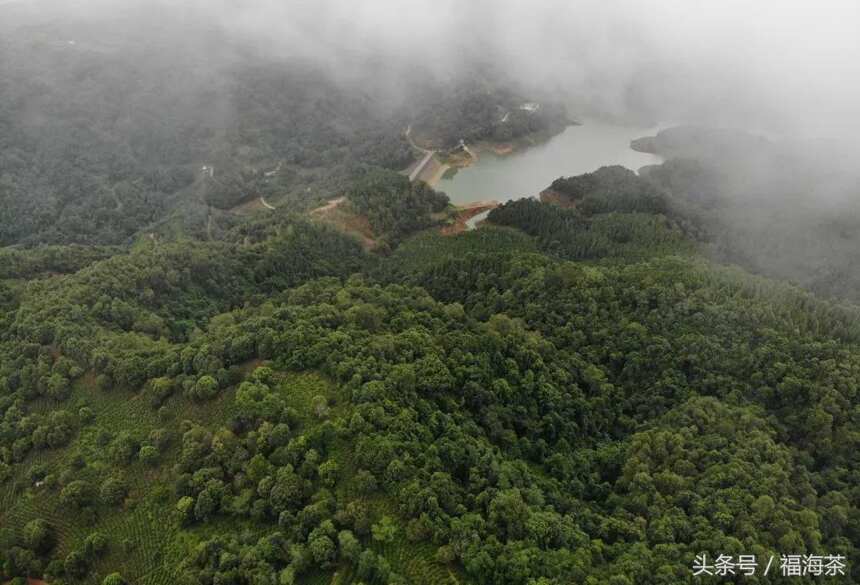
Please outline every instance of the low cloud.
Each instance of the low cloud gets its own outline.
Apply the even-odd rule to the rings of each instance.
[[[391,0],[356,2],[352,0],[71,0],[21,0],[5,5],[27,6],[32,13],[90,20],[119,12],[145,20],[212,25],[269,56],[313,59],[345,78],[355,74],[356,63],[373,60],[394,77],[379,82],[396,90],[399,73],[418,69],[431,78],[448,79],[478,67],[494,67],[527,86],[540,87],[566,97],[574,114],[583,112],[651,122],[708,124],[744,128],[776,137],[792,136],[817,145],[837,145],[852,155],[860,150],[860,35],[860,4],[853,0],[826,0],[814,3],[773,0],[729,0],[581,1],[543,0],[527,3],[510,0],[414,0],[407,3]]]

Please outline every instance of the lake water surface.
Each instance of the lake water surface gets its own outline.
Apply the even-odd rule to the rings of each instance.
[[[440,180],[435,188],[446,193],[455,205],[479,200],[494,199],[501,202],[521,197],[534,196],[549,186],[552,181],[562,176],[571,176],[593,171],[608,165],[622,165],[635,171],[643,166],[663,162],[659,156],[633,151],[628,144],[633,139],[656,134],[659,128],[644,128],[624,126],[593,120],[585,120],[581,125],[568,127],[563,132],[544,143],[507,156],[497,156],[490,152],[481,151],[477,162],[473,165],[459,170],[453,178]]]

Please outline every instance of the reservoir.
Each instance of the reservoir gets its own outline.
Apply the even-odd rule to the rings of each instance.
[[[567,127],[564,131],[545,142],[505,156],[499,156],[488,150],[480,151],[476,164],[460,169],[453,177],[440,179],[435,188],[446,193],[454,204],[493,199],[503,202],[512,199],[535,196],[550,185],[552,181],[562,176],[571,176],[593,171],[608,165],[621,165],[636,171],[643,166],[663,162],[659,156],[633,151],[629,145],[631,140],[656,134],[659,129],[627,126],[587,119],[580,125]]]

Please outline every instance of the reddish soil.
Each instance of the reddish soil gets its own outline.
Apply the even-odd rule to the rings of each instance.
[[[345,196],[331,200],[325,205],[310,211],[311,216],[330,224],[345,232],[358,238],[367,250],[373,249],[376,245],[374,234],[366,217],[354,214],[343,204],[346,200]]]
[[[230,212],[242,215],[248,214],[259,211],[265,210],[268,208],[262,202],[261,198],[258,197],[240,204],[229,210]]]
[[[440,231],[442,235],[449,236],[461,233],[467,230],[467,222],[474,217],[484,212],[495,208],[499,206],[498,201],[480,201],[458,207],[456,215],[452,224],[443,227]]]
[[[329,201],[324,205],[315,209],[310,212],[312,214],[325,214],[333,210],[345,201],[345,197],[341,197]]]

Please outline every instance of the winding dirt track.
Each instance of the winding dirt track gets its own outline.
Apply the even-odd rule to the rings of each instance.
[[[275,210],[276,208],[268,203],[263,196],[260,196],[259,200],[262,205],[266,208],[270,210]]]
[[[329,201],[324,205],[315,209],[311,210],[310,214],[324,213],[332,210],[336,208],[345,201],[346,197],[338,197],[340,198],[333,199]]]

